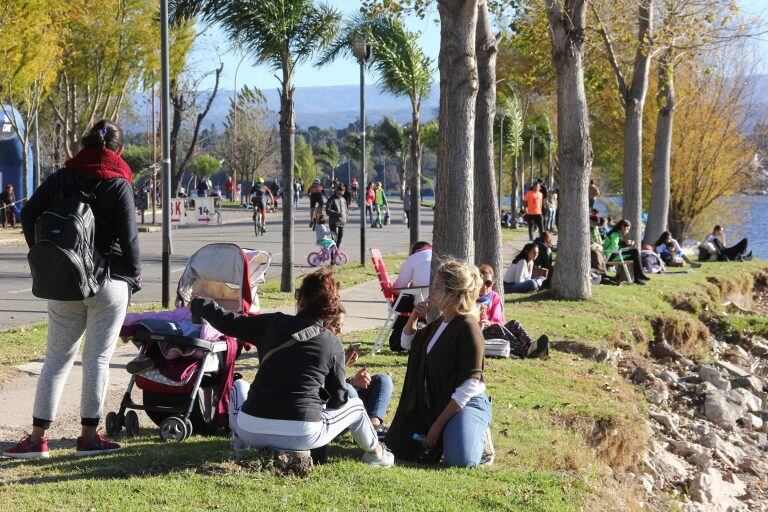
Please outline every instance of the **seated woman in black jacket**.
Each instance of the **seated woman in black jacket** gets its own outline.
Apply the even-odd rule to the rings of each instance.
[[[348,429],[357,443],[365,452],[362,461],[373,466],[391,467],[394,462],[393,454],[381,445],[362,401],[358,398],[349,398],[346,383],[344,350],[338,338],[323,326],[337,316],[341,305],[338,292],[339,286],[328,269],[315,272],[305,277],[300,288],[296,291],[297,311],[296,316],[277,313],[249,316],[225,312],[209,299],[195,298],[190,305],[193,315],[204,318],[219,331],[255,345],[258,351],[260,363],[258,373],[250,386],[242,380],[236,381],[231,392],[230,421],[233,448],[270,447],[287,450],[304,451],[324,446]]]
[[[478,320],[476,303],[482,279],[477,268],[461,261],[448,261],[441,264],[436,273],[429,301],[440,311],[442,316],[417,332],[417,321],[426,316],[429,306],[425,303],[419,304],[412,313],[402,333],[401,343],[409,352],[408,366],[399,405],[386,439],[387,444],[399,459],[417,459],[427,462],[437,462],[442,458],[447,466],[471,467],[492,462],[494,454],[490,436],[491,406],[483,379],[484,359],[484,343]]]

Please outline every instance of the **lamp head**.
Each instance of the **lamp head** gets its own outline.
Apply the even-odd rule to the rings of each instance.
[[[369,62],[372,56],[372,48],[370,44],[366,40],[362,39],[354,39],[352,42],[352,52],[355,58],[359,61],[363,63]]]

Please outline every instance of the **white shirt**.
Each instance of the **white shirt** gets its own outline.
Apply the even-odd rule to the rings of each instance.
[[[532,273],[532,262],[529,262],[524,258],[515,263],[510,263],[510,264],[504,276],[504,282],[512,284],[519,283],[531,279]]]
[[[672,239],[673,245],[673,250],[669,252],[673,254],[677,254],[682,252],[682,248],[677,241],[678,240]],[[669,250],[667,246],[668,245],[662,244],[658,246],[657,245],[656,251],[658,254],[662,254],[664,252]]]
[[[459,387],[457,387],[451,397],[457,404],[461,409],[468,403],[470,399],[485,392],[486,388],[485,383],[476,378],[469,378],[462,383]],[[449,324],[443,320],[427,346],[427,353],[429,353]],[[410,350],[415,334],[407,335],[404,331],[401,335],[401,346],[407,350]]]
[[[431,271],[432,249],[426,249],[415,253],[409,256],[402,265],[401,270],[396,280],[392,285],[393,288],[400,289],[411,287],[413,288],[428,287],[430,283]]]

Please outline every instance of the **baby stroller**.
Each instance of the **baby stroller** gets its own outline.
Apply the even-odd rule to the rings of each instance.
[[[139,433],[139,422],[136,410],[144,410],[152,421],[160,427],[160,437],[166,441],[183,441],[193,433],[211,435],[228,426],[229,391],[235,378],[234,365],[244,345],[236,340],[223,335],[207,324],[194,325],[187,305],[197,296],[212,298],[225,310],[243,314],[259,314],[257,286],[265,281],[265,274],[271,262],[271,256],[263,251],[243,249],[234,244],[218,243],[205,246],[191,256],[178,284],[176,310],[156,313],[136,313],[127,315],[120,335],[140,346],[140,355],[127,366],[133,374],[118,411],[107,413],[105,424],[108,437],[116,437],[124,427],[129,438]],[[135,403],[131,396],[134,385],[142,391],[142,403]]]

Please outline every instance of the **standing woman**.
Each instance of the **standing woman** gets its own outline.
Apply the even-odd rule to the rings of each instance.
[[[122,127],[113,122],[101,119],[82,140],[84,149],[65,163],[65,168],[49,177],[34,193],[22,211],[22,225],[27,244],[31,247],[35,244],[35,221],[56,202],[60,195],[74,191],[94,190],[91,206],[95,220],[94,274],[100,286],[96,295],[77,301],[48,300],[48,339],[44,365],[38,381],[33,412],[32,432],[3,452],[6,456],[20,458],[49,457],[47,432],[53,422],[65,383],[79,349],[83,335],[87,331],[82,357],[81,435],[77,440],[76,455],[95,455],[119,450],[120,446],[97,433],[108,383],[109,365],[125,315],[131,292],[140,290],[141,278],[139,244],[131,180],[131,170],[120,156],[124,147]]]
[[[476,302],[482,279],[478,270],[463,261],[445,261],[437,270],[429,300],[440,310],[441,317],[417,332],[416,328],[419,320],[425,318],[429,307],[425,302],[415,308],[402,334],[401,345],[410,351],[405,379],[399,405],[385,442],[398,458],[406,460],[418,458],[424,447],[428,450],[420,458],[426,462],[438,462],[442,456],[446,466],[471,467],[492,462],[493,452],[489,428],[492,418],[491,403],[485,393],[486,387],[483,381],[484,357],[484,343],[478,322]]]

